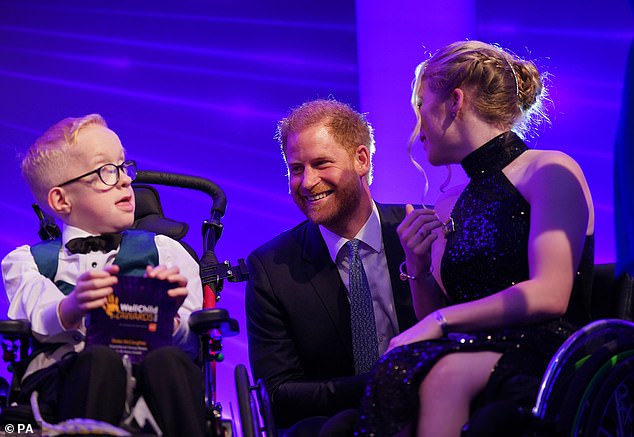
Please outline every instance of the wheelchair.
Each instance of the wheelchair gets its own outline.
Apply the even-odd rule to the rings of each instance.
[[[532,410],[535,426],[545,436],[615,436],[624,437],[634,435],[634,322],[634,296],[633,277],[627,274],[614,278],[614,264],[595,265],[592,294],[590,298],[591,322],[573,334],[558,350],[551,360],[543,377],[535,405]]]
[[[189,319],[190,328],[199,336],[201,345],[199,357],[204,376],[205,386],[206,419],[208,432],[211,437],[228,437],[236,434],[232,420],[222,418],[222,404],[217,402],[216,383],[216,363],[223,361],[222,338],[238,335],[239,331],[238,322],[230,316],[227,310],[216,307],[225,280],[232,282],[239,282],[248,279],[248,272],[243,259],[238,259],[238,264],[233,266],[227,261],[219,264],[214,251],[223,230],[221,221],[226,209],[226,198],[223,190],[209,179],[173,173],[149,171],[139,171],[132,185],[136,199],[135,221],[132,228],[144,230],[168,236],[180,242],[199,264],[203,290],[203,309],[192,313]],[[12,411],[10,406],[17,398],[23,369],[19,365],[27,361],[31,344],[31,335],[29,322],[21,320],[1,320],[0,325],[4,361],[9,362],[9,370],[12,374],[11,383],[0,381],[0,403],[3,415],[8,412],[7,422],[25,421],[33,423],[37,429],[41,425],[30,411],[25,414],[23,408]],[[207,195],[213,200],[209,218],[202,222],[203,253],[201,258],[183,239],[190,228],[187,223],[165,217],[156,185],[190,189]],[[39,236],[43,240],[57,238],[62,234],[53,219],[42,211],[38,206],[33,205],[40,222]],[[76,433],[85,434],[87,430],[79,428]],[[57,435],[55,429],[47,431],[52,435]],[[120,435],[115,428],[110,435]],[[99,429],[98,434],[109,433]],[[64,430],[65,435],[74,431]]]
[[[588,316],[591,321],[568,338],[552,358],[541,381],[535,404],[531,411],[510,411],[511,415],[520,418],[521,429],[491,429],[492,420],[477,424],[462,435],[475,436],[582,437],[634,437],[634,279],[627,274],[614,278],[614,264],[599,264],[594,267],[592,294],[583,298],[586,307],[590,309]],[[235,367],[235,378],[242,426],[245,437],[277,437],[270,401],[263,380],[251,384],[246,368],[242,364]],[[499,417],[510,412],[502,405],[491,410],[488,414]]]

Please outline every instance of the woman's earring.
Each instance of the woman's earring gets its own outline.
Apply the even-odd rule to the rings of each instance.
[[[457,114],[455,111],[452,111],[451,113],[451,117],[454,118],[456,118]]]

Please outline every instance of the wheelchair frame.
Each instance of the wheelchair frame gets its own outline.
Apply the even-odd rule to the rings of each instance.
[[[219,263],[214,252],[216,244],[221,236],[223,228],[221,221],[226,209],[226,197],[222,189],[209,179],[169,172],[147,171],[139,171],[132,185],[137,194],[138,190],[149,189],[153,191],[156,198],[158,209],[157,213],[164,220],[159,194],[152,186],[159,185],[191,189],[210,195],[212,202],[209,219],[202,221],[203,253],[200,261],[203,290],[203,308],[191,314],[189,321],[190,328],[198,335],[201,341],[200,359],[205,379],[205,396],[207,419],[212,437],[225,437],[234,434],[233,421],[222,418],[222,406],[216,401],[216,363],[224,359],[222,352],[222,338],[239,334],[238,321],[230,317],[227,310],[216,307],[224,281],[239,282],[248,279],[247,269],[243,259],[238,259],[238,265],[233,266],[227,261]],[[10,372],[27,359],[30,348],[30,322],[15,320],[1,320],[0,325],[0,335],[3,339],[4,360],[10,362]],[[38,234],[42,240],[57,238],[61,233],[54,220],[35,205],[33,206],[40,223]],[[0,391],[0,398],[5,406],[14,400],[19,389],[19,372],[13,372],[12,383],[4,392]],[[135,228],[162,233],[136,224],[144,217],[137,217],[135,212]],[[181,237],[186,234],[188,226],[184,223],[174,222],[184,226]],[[191,254],[191,248],[186,247]]]
[[[634,323],[618,319],[601,319],[590,323],[570,336],[552,358],[543,377],[536,403],[532,411],[535,418],[544,426],[552,432],[564,435],[577,436],[617,435],[622,437],[634,435]]]

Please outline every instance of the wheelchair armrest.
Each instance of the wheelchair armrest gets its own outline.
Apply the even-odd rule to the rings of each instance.
[[[26,320],[15,320],[7,319],[5,320],[0,320],[0,337],[9,340],[15,340],[19,339],[28,338],[31,334],[31,324]]]
[[[239,334],[239,325],[236,319],[230,318],[227,310],[219,308],[208,308],[193,312],[189,318],[189,326],[195,333],[199,335],[212,330],[217,330],[221,333],[223,337],[229,337]]]

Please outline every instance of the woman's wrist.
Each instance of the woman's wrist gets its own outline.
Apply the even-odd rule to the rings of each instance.
[[[431,314],[434,320],[437,324],[441,331],[443,336],[447,335],[449,331],[449,325],[447,320],[442,313],[441,310],[437,310]]]
[[[415,280],[423,278],[426,278],[432,274],[433,270],[433,266],[431,264],[429,270],[421,273],[415,274],[409,274],[406,265],[406,261],[403,261],[399,267],[399,278],[403,281],[411,280]]]

